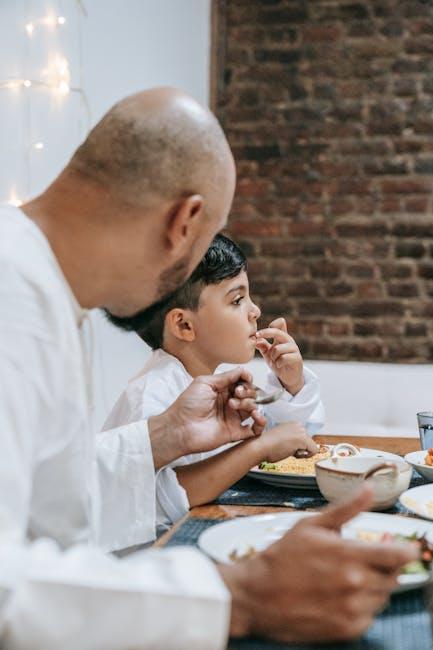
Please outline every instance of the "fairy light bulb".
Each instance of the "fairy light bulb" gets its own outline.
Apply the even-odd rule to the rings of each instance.
[[[60,25],[64,25],[66,22],[66,18],[63,16],[59,16],[57,19],[57,23]]]
[[[14,189],[12,189],[10,193],[10,196],[8,201],[6,202],[10,205],[17,207],[21,206],[23,202],[16,194]]]
[[[57,19],[56,18],[53,14],[48,14],[41,22],[44,24],[50,27],[54,27],[57,23]]]
[[[39,141],[40,142],[37,142],[33,145],[35,150],[40,150],[44,149],[44,143]]]
[[[34,24],[31,22],[30,22],[26,24],[25,28],[28,35],[30,36],[33,34],[34,28]]]
[[[23,86],[27,88],[31,87],[32,84],[30,80],[27,79],[23,81]]]
[[[61,80],[59,84],[57,89],[59,94],[61,95],[65,95],[69,93],[70,91],[70,87],[68,83],[64,80]]]

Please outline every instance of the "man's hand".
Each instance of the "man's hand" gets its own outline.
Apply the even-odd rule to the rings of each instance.
[[[235,442],[260,435],[267,421],[250,398],[250,390],[246,390],[244,398],[235,397],[239,392],[239,382],[243,382],[249,387],[252,378],[249,372],[240,367],[230,371],[216,375],[196,377],[191,384],[163,414],[149,419],[148,426],[155,466],[158,468],[185,454],[208,451],[228,443]],[[250,416],[253,424],[242,426],[242,422]]]
[[[390,594],[397,584],[397,575],[404,564],[418,558],[418,550],[411,544],[373,543],[342,539],[339,534],[341,526],[361,511],[368,508],[372,501],[371,491],[366,485],[352,501],[324,509],[321,513],[302,520],[278,542],[254,557],[219,569],[232,595],[231,635],[236,636],[255,634],[286,642],[329,641],[346,640],[358,637],[369,627],[373,618],[386,604]]]
[[[303,373],[303,360],[299,349],[294,339],[288,334],[286,322],[284,318],[278,318],[271,322],[268,328],[262,329],[257,332],[257,342],[256,346],[269,366],[277,376],[282,384],[291,395],[296,395],[302,388],[304,384]],[[272,344],[266,339],[274,339]]]

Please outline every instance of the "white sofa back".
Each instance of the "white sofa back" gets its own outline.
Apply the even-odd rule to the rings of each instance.
[[[418,437],[416,413],[425,410],[433,410],[433,365],[391,364],[356,362],[306,361],[305,364],[316,373],[319,378],[326,415],[326,423],[323,433],[342,435],[352,435],[410,437]],[[264,384],[267,368],[263,360],[255,359],[248,365],[258,386]]]

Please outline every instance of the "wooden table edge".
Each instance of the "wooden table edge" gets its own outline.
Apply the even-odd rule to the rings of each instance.
[[[278,506],[254,506],[242,505],[222,506],[210,503],[194,507],[174,524],[172,528],[165,533],[154,543],[152,547],[164,547],[180,527],[190,518],[201,518],[223,520],[241,516],[246,516],[284,511],[289,512],[294,510],[294,508]],[[420,443],[418,438],[363,436],[340,436],[319,434],[313,437],[316,442],[324,444],[338,444],[338,442],[348,442],[354,445],[383,450],[402,455],[420,449]]]

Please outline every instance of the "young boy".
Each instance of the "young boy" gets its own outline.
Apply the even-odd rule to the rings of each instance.
[[[262,407],[268,429],[259,437],[210,452],[185,456],[159,471],[157,477],[157,526],[167,526],[179,519],[190,507],[211,501],[245,474],[253,466],[264,460],[275,462],[293,454],[297,449],[306,449],[313,453],[318,449],[303,427],[313,434],[323,425],[324,415],[316,376],[304,367],[300,351],[288,332],[284,318],[275,319],[267,328],[257,331],[260,309],[250,300],[246,258],[238,246],[224,235],[217,235],[201,262],[185,285],[179,289],[166,307],[154,316],[138,334],[154,351],[142,371],[130,382],[105,423],[104,429],[155,416],[166,410],[189,385],[195,376],[212,374],[221,363],[241,364],[251,361],[257,348],[271,369],[265,389],[271,391],[283,387],[285,392],[279,401]]]

